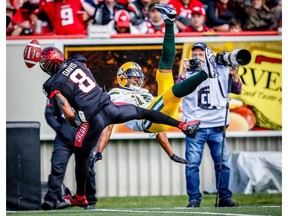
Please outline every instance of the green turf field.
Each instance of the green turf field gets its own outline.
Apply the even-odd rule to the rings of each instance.
[[[214,208],[216,197],[215,195],[204,195],[201,208],[191,209],[186,208],[187,202],[187,196],[164,196],[142,197],[127,197],[99,198],[96,209],[88,211],[78,207],[72,207],[60,210],[46,211],[29,211],[7,212],[7,216],[83,216],[111,216],[115,215],[119,216],[134,215],[138,216],[151,215],[155,216],[182,215],[211,215],[228,216],[267,215],[271,215],[273,216],[282,215],[282,194],[255,194],[249,195],[237,194],[233,196],[233,200],[239,204],[239,207],[235,208]]]

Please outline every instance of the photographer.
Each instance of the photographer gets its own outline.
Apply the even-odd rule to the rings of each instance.
[[[199,170],[203,154],[204,144],[207,142],[214,164],[216,180],[216,187],[218,184],[218,177],[220,171],[221,173],[219,191],[219,207],[234,207],[239,206],[231,200],[232,194],[228,188],[229,184],[230,170],[227,163],[227,156],[226,139],[224,143],[224,151],[222,163],[222,168],[220,165],[222,148],[224,136],[223,137],[227,99],[229,96],[228,89],[229,77],[232,77],[231,82],[231,93],[240,94],[242,89],[242,84],[238,76],[238,66],[229,64],[223,54],[217,55],[218,59],[216,64],[215,57],[211,49],[204,43],[198,42],[192,46],[192,59],[185,59],[183,69],[177,81],[180,82],[185,79],[190,77],[197,73],[202,69],[206,69],[203,67],[205,60],[217,75],[216,79],[209,78],[200,84],[195,91],[183,98],[183,119],[189,121],[193,119],[201,119],[201,124],[198,132],[195,138],[186,136],[186,160],[193,162],[186,165],[186,177],[187,193],[189,197],[189,202],[187,206],[195,208],[200,206],[202,195],[199,186],[200,185]],[[227,125],[230,123],[228,119]]]

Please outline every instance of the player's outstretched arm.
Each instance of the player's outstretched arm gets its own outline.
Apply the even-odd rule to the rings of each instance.
[[[115,124],[110,124],[112,125],[108,125],[102,132],[97,144],[96,150],[96,154],[98,152],[102,153],[106,147],[106,146],[108,143],[110,139],[114,125]]]
[[[112,125],[108,125],[102,132],[97,144],[95,154],[91,160],[89,162],[89,169],[92,170],[94,169],[94,165],[98,160],[102,160],[102,153],[104,150],[110,139],[114,125],[115,124],[110,124]]]
[[[161,132],[157,134],[156,137],[159,143],[164,150],[170,158],[172,160],[177,163],[180,163],[185,164],[190,163],[184,159],[180,157],[175,154],[174,153],[172,148],[167,137],[167,133],[163,132]]]
[[[156,135],[157,140],[163,149],[170,158],[174,153],[172,148],[167,137],[167,134],[165,132],[161,132]]]
[[[70,125],[74,127],[76,126],[77,128],[77,125],[75,121],[75,113],[71,106],[67,100],[61,93],[57,93],[55,96],[55,100],[56,99],[59,106],[62,110],[64,114],[65,118]]]

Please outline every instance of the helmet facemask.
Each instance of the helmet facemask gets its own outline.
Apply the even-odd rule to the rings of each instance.
[[[51,76],[56,73],[60,65],[61,64],[56,63],[56,64],[52,61],[48,59],[45,60],[41,62],[41,60],[39,61],[39,65],[42,70]]]
[[[42,70],[51,76],[55,74],[58,70],[60,66],[64,61],[64,56],[62,52],[58,48],[54,47],[47,47],[42,50],[41,57],[39,61],[39,65]]]
[[[127,84],[126,88],[127,87],[132,90],[138,90],[144,85],[145,77],[144,73],[140,70],[136,68],[128,68],[126,74],[128,80]]]

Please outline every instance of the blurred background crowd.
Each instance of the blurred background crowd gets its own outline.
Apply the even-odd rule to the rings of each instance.
[[[176,9],[177,13],[175,24],[175,33],[190,32],[231,32],[279,30],[282,26],[282,0],[6,0],[6,36],[33,35],[89,35],[89,29],[106,29],[109,34],[119,34],[123,33],[138,34],[161,33],[165,32],[165,24],[160,14],[154,7],[155,4],[161,2],[170,4]]]

